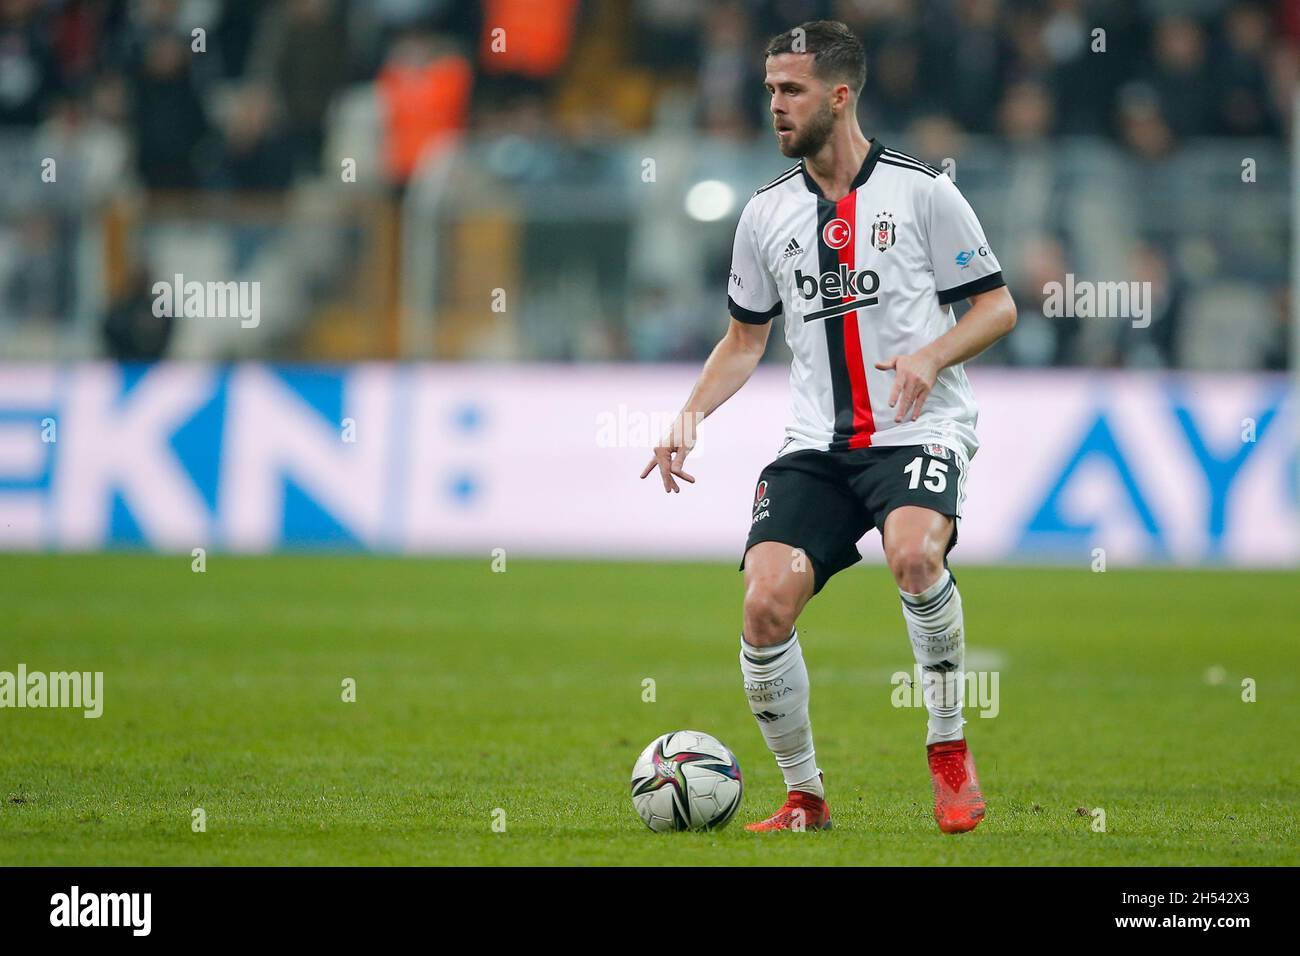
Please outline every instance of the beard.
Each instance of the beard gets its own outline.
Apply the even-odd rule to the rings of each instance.
[[[809,120],[804,130],[789,137],[789,142],[780,142],[780,149],[785,156],[793,158],[801,158],[817,153],[825,144],[832,134],[834,118],[828,102],[823,102],[822,106]]]

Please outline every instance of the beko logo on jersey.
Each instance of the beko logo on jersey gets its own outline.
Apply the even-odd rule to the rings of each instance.
[[[806,312],[803,317],[805,322],[842,315],[853,310],[878,304],[879,299],[876,295],[880,286],[880,277],[874,270],[850,270],[846,264],[841,264],[837,270],[824,272],[819,275],[806,274],[796,268],[794,279],[799,295],[796,305],[796,311],[804,311],[809,304],[820,298],[842,299],[847,296],[858,297],[818,311]]]

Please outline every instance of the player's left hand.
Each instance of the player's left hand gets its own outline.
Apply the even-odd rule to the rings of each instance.
[[[888,405],[896,408],[895,423],[901,423],[909,417],[914,421],[920,416],[925,401],[932,389],[939,371],[938,365],[922,351],[910,355],[896,356],[885,361],[875,363],[876,368],[883,371],[893,370],[896,374]]]

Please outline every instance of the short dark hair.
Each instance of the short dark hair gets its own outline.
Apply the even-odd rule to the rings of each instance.
[[[766,57],[787,53],[809,53],[814,55],[813,73],[821,80],[829,84],[846,83],[857,98],[860,94],[866,80],[866,56],[861,40],[843,22],[822,20],[806,22],[769,40],[765,53]]]

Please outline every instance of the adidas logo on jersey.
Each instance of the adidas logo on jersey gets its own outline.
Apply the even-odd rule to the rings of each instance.
[[[805,322],[843,315],[856,309],[879,304],[877,293],[880,286],[880,276],[872,270],[850,270],[847,265],[842,263],[837,271],[828,271],[817,275],[805,274],[800,270],[795,271],[795,281],[801,300],[796,307],[796,311],[803,311],[819,298],[842,299],[848,296],[859,297],[813,312],[804,312],[803,318]]]
[[[792,238],[786,248],[782,258],[787,259],[801,254],[805,251],[798,243],[796,239]]]

